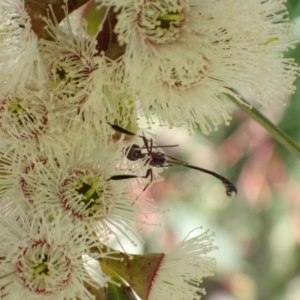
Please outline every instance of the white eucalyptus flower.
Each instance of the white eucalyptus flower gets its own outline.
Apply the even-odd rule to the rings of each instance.
[[[17,93],[10,95],[1,101],[0,114],[1,131],[9,138],[18,140],[31,139],[35,139],[38,135],[42,135],[46,130],[48,122],[48,110],[46,106],[47,98],[47,94],[42,94],[38,91],[32,89],[20,88]]]
[[[94,73],[97,83],[91,93],[90,98],[95,104],[93,107],[93,116],[97,115],[97,119],[102,117],[101,110],[105,109],[105,118],[111,122],[114,122],[125,127],[136,123],[137,116],[140,112],[137,107],[136,98],[133,94],[133,89],[125,77],[124,63],[122,57],[116,60],[109,59],[109,58],[102,54],[94,59],[98,64],[98,68]],[[96,104],[98,101],[98,107]],[[99,105],[100,102],[103,105]]]
[[[48,87],[53,92],[55,105],[59,108],[64,108],[67,110],[73,110],[77,111],[85,102],[89,100],[89,96],[95,84],[92,74],[98,67],[93,57],[96,53],[96,41],[86,35],[86,29],[85,24],[81,25],[76,32],[74,32],[69,21],[68,10],[64,7],[66,18],[64,26],[59,25],[56,20],[55,15],[50,5],[51,17],[44,18],[49,33],[53,40],[42,40],[39,47],[49,78]]]
[[[14,91],[17,86],[38,79],[39,84],[43,84],[45,79],[45,75],[38,51],[37,38],[31,27],[30,18],[25,9],[23,0],[4,0],[0,2],[0,69],[1,95],[6,95],[6,94]]]
[[[173,125],[189,124],[190,129],[198,123],[205,134],[216,128],[223,122],[229,122],[233,106],[223,94],[229,94],[241,102],[239,94],[250,96],[262,104],[283,102],[286,96],[294,91],[293,83],[299,70],[293,61],[282,56],[282,52],[292,47],[294,42],[291,32],[287,11],[283,0],[253,1],[247,3],[243,0],[210,1],[184,0],[153,0],[149,1],[135,0],[128,0],[126,5],[124,1],[113,1],[111,5],[116,5],[117,23],[114,29],[121,46],[125,45],[126,50],[123,59],[126,80],[128,79],[143,108],[151,123],[151,116],[148,110],[150,106],[158,112],[161,123]],[[109,5],[107,0],[100,5]]]
[[[20,85],[15,92],[0,98],[0,138],[1,136],[0,148],[7,148],[15,151],[15,155],[20,154],[21,156],[38,152],[42,152],[46,155],[53,154],[54,147],[59,147],[63,148],[64,142],[64,138],[60,133],[64,130],[52,111],[51,94],[44,89],[33,86],[24,86]]]
[[[208,252],[217,249],[212,243],[212,238],[213,234],[207,230],[193,237],[189,238],[190,234],[200,228],[198,228],[189,233],[189,235],[173,250],[164,256],[158,265],[156,273],[153,278],[147,300],[174,299],[180,299],[184,300],[197,299],[201,299],[201,295],[205,294],[205,290],[199,286],[204,277],[211,276],[214,274],[215,262],[213,258],[206,256]]]
[[[17,300],[26,299],[59,299],[63,300],[68,299],[94,299],[93,295],[89,292],[84,283],[97,287],[106,285],[108,278],[103,274],[97,278],[91,278],[85,266],[89,259],[87,256],[83,257],[84,253],[88,254],[91,247],[98,247],[98,241],[92,234],[80,228],[71,226],[67,219],[54,212],[47,214],[44,210],[27,211],[19,209],[12,214],[1,214],[0,222],[1,226],[1,231],[0,235],[1,239],[0,250],[1,261],[0,268],[0,295],[1,299],[13,299]],[[104,254],[92,254],[97,258],[106,256]]]
[[[152,202],[142,197],[136,199],[138,193],[133,193],[138,187],[143,188],[145,184],[141,179],[133,182],[134,178],[138,172],[126,169],[126,164],[124,160],[122,143],[108,143],[105,138],[98,139],[98,143],[94,144],[90,142],[89,147],[83,148],[88,139],[81,135],[81,144],[74,141],[68,140],[72,146],[68,152],[57,150],[57,155],[52,157],[51,161],[46,159],[36,159],[22,169],[20,184],[24,195],[32,203],[42,203],[45,208],[49,208],[59,211],[63,214],[70,217],[71,221],[77,226],[92,228],[101,236],[101,240],[106,243],[112,234],[117,240],[120,233],[130,239],[128,232],[134,232],[136,240],[140,240],[135,229],[136,223],[142,223],[138,219],[138,214],[148,215],[159,210],[154,207]]]
[[[83,128],[89,131],[92,129],[96,132],[105,132],[104,125],[107,120],[113,121],[118,119],[123,126],[134,119],[135,105],[135,99],[131,98],[132,91],[127,91],[128,87],[124,82],[124,69],[120,68],[120,64],[110,61],[102,55],[97,55],[96,40],[86,34],[86,25],[84,21],[75,32],[70,22],[67,8],[63,8],[65,9],[66,18],[63,26],[57,23],[53,11],[52,13],[53,17],[45,20],[49,34],[53,37],[53,41],[40,41],[40,50],[49,76],[48,89],[52,92],[56,116],[60,117],[60,121],[63,127],[71,132],[74,132]]]

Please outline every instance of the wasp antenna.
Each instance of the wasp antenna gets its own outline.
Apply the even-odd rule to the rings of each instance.
[[[178,147],[179,145],[180,144],[175,144],[173,145],[160,145],[152,146],[152,148],[161,148],[174,147]],[[145,148],[144,146],[143,148]]]
[[[110,124],[112,123],[107,122],[113,129],[119,132],[123,133],[127,135],[133,135],[131,136],[137,135],[133,133],[115,124]]]

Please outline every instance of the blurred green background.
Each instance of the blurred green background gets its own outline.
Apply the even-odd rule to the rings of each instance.
[[[201,167],[216,171],[236,183],[239,194],[234,198],[226,197],[222,184],[217,180],[199,172],[181,167],[170,167],[164,171],[165,180],[155,184],[147,192],[161,206],[171,210],[160,219],[152,221],[161,223],[160,227],[148,229],[144,251],[170,251],[195,227],[202,226],[213,230],[216,235],[215,242],[219,249],[210,255],[217,257],[217,271],[215,276],[204,280],[203,285],[208,292],[202,299],[209,300],[300,300],[300,164],[296,157],[281,146],[258,124],[249,118],[241,111],[237,109],[230,125],[222,127],[208,136],[203,136],[199,131],[193,136],[188,136],[185,129],[168,129],[153,127],[152,132],[156,133],[155,140],[157,144],[180,144],[179,148],[165,149],[167,154]],[[286,98],[286,105],[259,109],[300,145],[300,79],[296,83],[298,89],[290,99]],[[292,19],[295,23],[295,35],[300,39],[300,0],[290,0],[287,5]],[[285,55],[292,57],[300,64],[300,46],[298,43],[295,49]]]

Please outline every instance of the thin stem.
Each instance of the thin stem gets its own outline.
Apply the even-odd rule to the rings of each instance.
[[[227,94],[226,93],[227,98],[236,105],[250,117],[255,120],[261,125],[279,142],[291,152],[298,158],[300,158],[300,149],[299,145],[277,126],[270,121],[256,109],[249,104],[245,99],[241,99],[244,103],[240,102],[231,95]]]

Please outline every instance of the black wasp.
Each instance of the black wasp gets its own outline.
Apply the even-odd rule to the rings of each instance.
[[[224,177],[212,171],[206,169],[191,165],[183,161],[177,159],[158,151],[153,151],[154,148],[161,147],[173,147],[178,145],[157,146],[153,146],[153,139],[148,139],[144,136],[139,136],[143,141],[144,145],[142,147],[136,144],[134,144],[126,149],[126,156],[128,160],[135,161],[141,159],[145,160],[145,165],[148,165],[152,167],[167,167],[171,166],[178,165],[197,170],[208,174],[213,176],[218,179],[222,182],[226,189],[226,194],[232,197],[237,194],[237,190],[234,184]],[[153,180],[153,172],[150,167],[147,171],[145,176],[130,175],[126,174],[122,175],[116,175],[109,178],[109,180],[119,180],[131,178],[146,178],[150,177],[150,181],[143,190],[145,190]],[[123,134],[135,136],[135,134],[119,126],[114,124],[108,123],[113,129]]]

